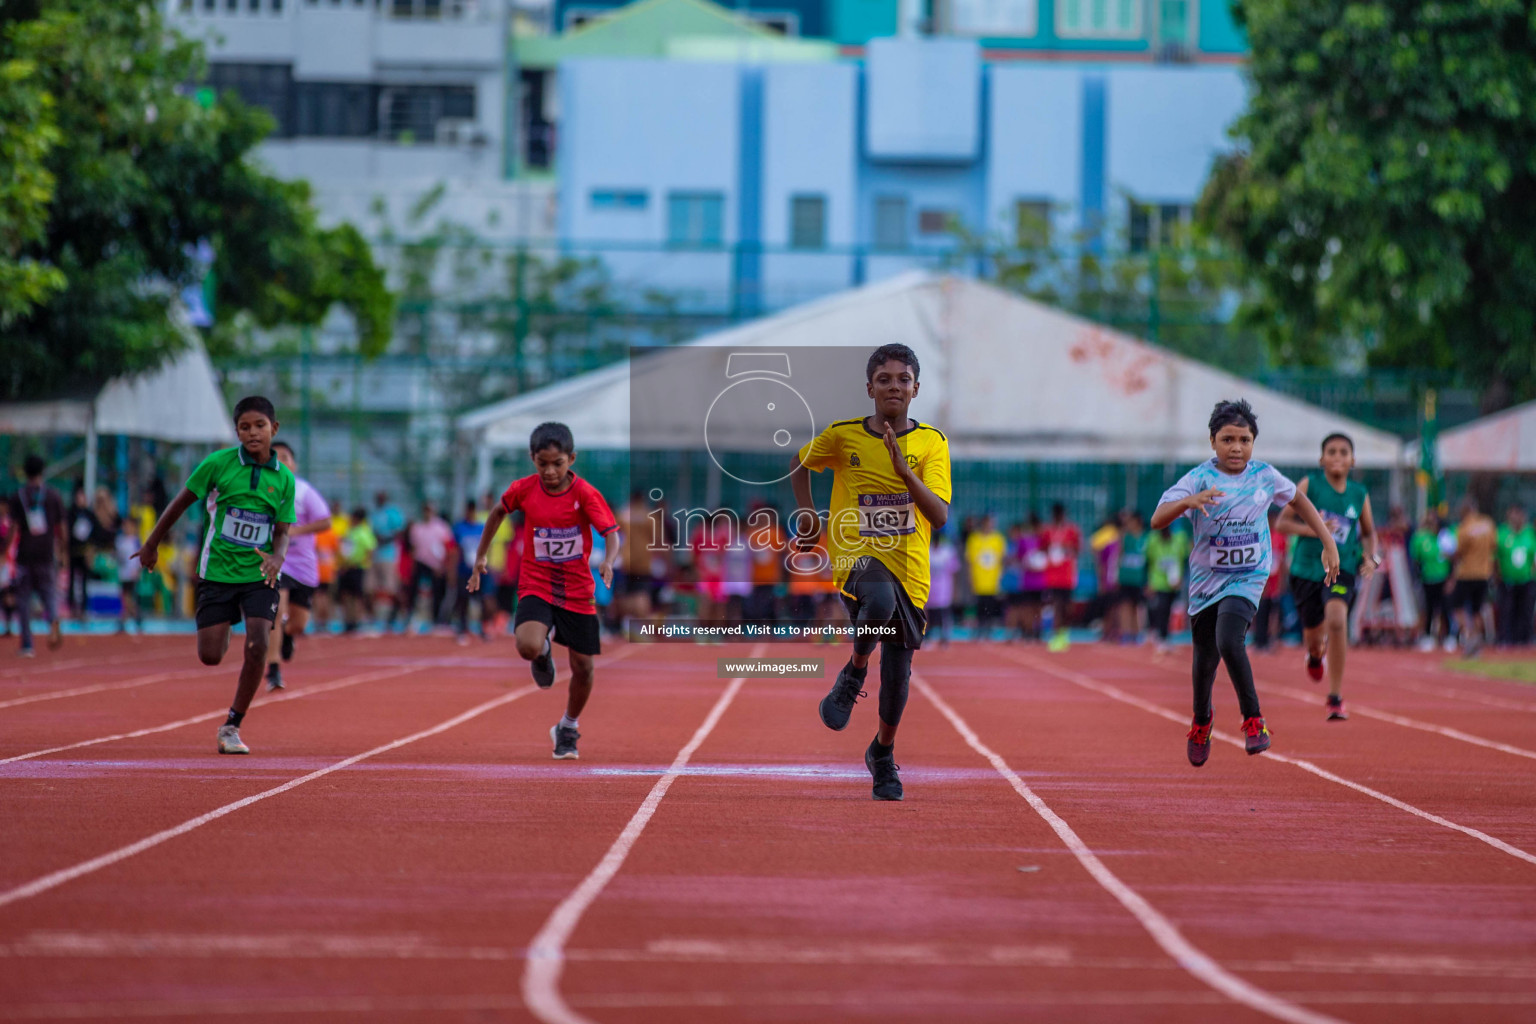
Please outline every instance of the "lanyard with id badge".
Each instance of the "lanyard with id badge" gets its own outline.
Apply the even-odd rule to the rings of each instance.
[[[42,536],[48,534],[48,526],[46,510],[46,489],[39,487],[35,492],[35,504],[23,501],[23,505],[27,526],[30,533],[35,536]]]
[[[535,529],[533,533],[534,553],[536,561],[560,563],[578,560],[583,557],[582,532],[584,527],[578,526],[568,527],[542,527]]]

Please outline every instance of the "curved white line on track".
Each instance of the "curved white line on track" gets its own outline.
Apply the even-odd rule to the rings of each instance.
[[[1188,941],[1174,924],[1104,865],[1064,819],[1055,813],[1000,756],[985,745],[967,723],[915,672],[911,681],[944,716],[973,750],[986,759],[1027,803],[1045,821],[1089,874],[1138,920],[1154,941],[1190,975],[1228,998],[1272,1018],[1298,1024],[1338,1024],[1337,1019],[1302,1007],[1242,980]]]
[[[1339,776],[1307,761],[1277,753],[1272,749],[1260,756],[1268,759],[1292,765],[1326,780],[1348,788],[1430,822],[1466,835],[1525,862],[1536,865],[1536,856],[1493,836],[1426,811],[1379,791]],[[1059,668],[1017,655],[1008,654],[1004,655],[1017,663],[1154,714],[1187,727],[1188,718],[1150,701],[1143,700],[1116,687],[1071,670]],[[1213,730],[1212,736],[1239,748],[1244,748],[1243,740],[1219,730]]]
[[[112,742],[138,738],[224,717],[228,714],[228,708],[185,718],[155,726],[104,736],[0,758],[0,766],[70,750]],[[363,683],[406,675],[420,670],[414,667],[360,674],[261,699],[253,705],[253,710]]]
[[[444,732],[505,704],[537,691],[537,687],[529,685],[476,706],[437,725],[357,754],[279,785],[225,805],[131,844],[0,893],[0,908],[49,891],[73,880],[116,864],[251,805],[281,794],[376,756]]]
[[[86,666],[100,665],[105,659],[99,652],[96,657],[85,657],[61,661],[47,660],[33,663],[10,672],[0,672],[0,685],[23,680],[32,676]],[[134,656],[115,658],[114,664],[126,664],[152,661],[162,658],[176,658],[179,653],[168,644],[163,650],[146,651]]]
[[[585,877],[579,885],[558,905],[530,943],[521,986],[522,997],[531,1015],[545,1024],[591,1024],[590,1020],[574,1011],[560,993],[560,981],[565,961],[565,946],[582,916],[620,869],[667,792],[716,725],[745,682],[743,677],[733,678],[686,745],[677,754],[668,770],[656,783],[597,866]],[[766,646],[757,644],[748,657],[760,657]]]

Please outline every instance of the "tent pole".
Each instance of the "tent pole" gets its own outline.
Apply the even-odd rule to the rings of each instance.
[[[492,466],[493,452],[485,437],[485,432],[481,431],[477,436],[475,444],[475,468],[473,488],[473,493],[477,498],[492,489]]]
[[[84,486],[88,495],[94,495],[97,482],[98,440],[94,403],[92,403],[87,422],[87,429],[85,443],[84,468]]]

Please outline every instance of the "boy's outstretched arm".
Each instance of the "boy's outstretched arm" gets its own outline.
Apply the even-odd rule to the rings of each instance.
[[[1307,537],[1319,536],[1302,521],[1293,504],[1289,504],[1283,508],[1275,526],[1275,532],[1287,535]],[[1309,478],[1303,478],[1297,485],[1297,494],[1302,495],[1309,495]]]
[[[1339,572],[1340,558],[1336,542],[1307,495],[1299,489],[1287,509],[1295,511],[1302,521],[1323,543],[1322,561],[1325,571],[1325,584],[1332,585],[1336,580]]]
[[[131,557],[138,559],[142,567],[147,570],[154,570],[157,565],[159,548],[169,531],[185,512],[189,508],[198,501],[198,496],[184,487],[167,507],[143,542],[140,549]]]
[[[467,592],[479,592],[481,575],[488,571],[488,551],[508,513],[499,501],[490,512],[482,531],[473,563],[473,569],[467,584]]]

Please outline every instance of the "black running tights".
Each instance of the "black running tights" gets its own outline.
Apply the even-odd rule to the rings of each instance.
[[[1224,662],[1237,695],[1243,718],[1259,717],[1261,713],[1245,643],[1245,635],[1255,613],[1254,605],[1241,597],[1229,597],[1196,613],[1191,622],[1193,645],[1194,720],[1204,725],[1213,719],[1212,692],[1218,665]]]
[[[859,628],[854,641],[855,654],[867,655],[873,652],[878,643],[881,648],[880,665],[879,717],[890,726],[898,726],[908,699],[913,651],[899,643],[882,642],[874,635],[860,635],[866,628],[897,625],[897,596],[894,581],[866,576],[853,585],[853,593],[857,600],[857,614],[854,625]]]

